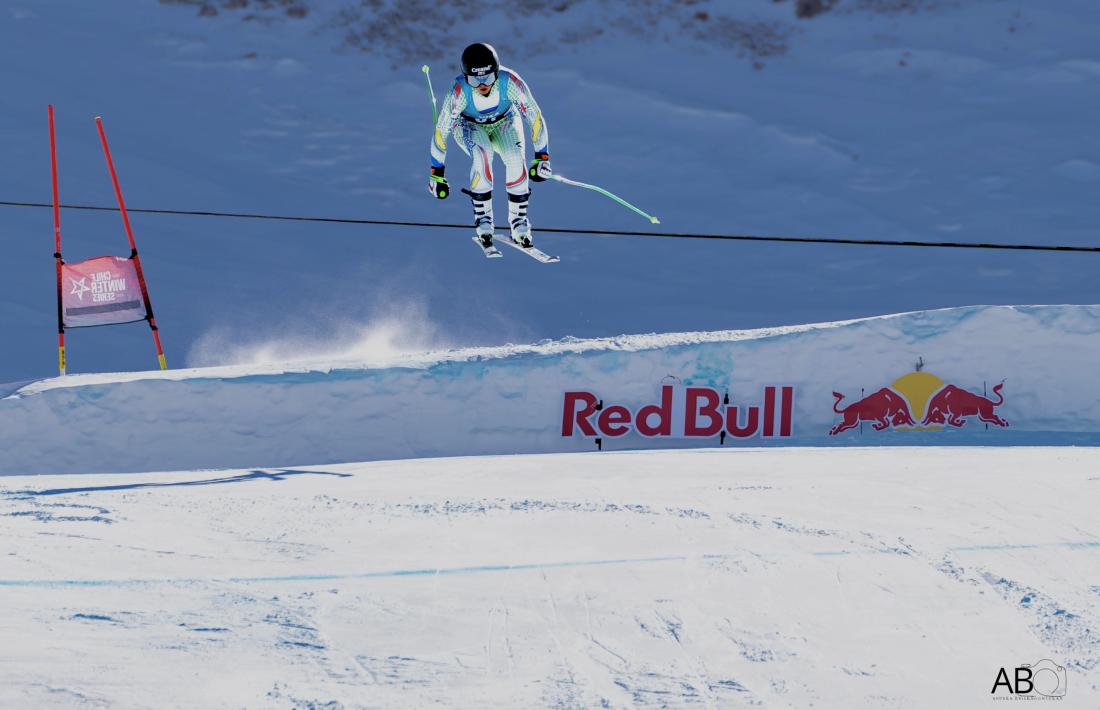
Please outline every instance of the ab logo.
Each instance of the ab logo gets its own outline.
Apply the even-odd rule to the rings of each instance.
[[[1023,664],[1013,669],[1011,674],[1005,667],[1000,667],[990,694],[1003,696],[1008,695],[1022,696],[1034,695],[1046,698],[1060,698],[1066,695],[1066,669],[1047,658],[1033,664]]]

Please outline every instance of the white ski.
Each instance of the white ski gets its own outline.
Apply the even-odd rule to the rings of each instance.
[[[505,243],[522,252],[542,263],[558,263],[560,260],[558,256],[553,256],[549,255],[535,247],[526,247],[515,241],[508,237],[502,237],[495,240]]]
[[[491,245],[486,247],[478,236],[474,236],[472,239],[482,250],[484,254],[487,258],[501,258],[503,255],[495,245]]]

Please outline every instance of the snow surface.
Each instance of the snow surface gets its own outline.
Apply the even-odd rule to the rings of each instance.
[[[584,451],[595,447],[592,439],[562,437],[563,393],[584,389],[611,403],[634,407],[659,401],[661,383],[673,380],[730,392],[732,404],[761,405],[765,386],[794,387],[793,436],[728,440],[726,445],[1100,444],[1100,392],[1096,387],[1096,353],[1100,348],[1100,306],[1038,306],[947,309],[846,322],[755,331],[631,336],[593,341],[571,340],[519,346],[397,356],[373,361],[308,363],[55,378],[27,384],[0,400],[0,474],[75,473],[291,465],[439,456]],[[981,395],[1003,382],[1004,404],[995,409],[1009,426],[987,426],[973,418],[960,428],[930,431],[873,431],[872,423],[831,437],[829,431],[840,420],[833,392],[845,394],[847,405],[910,374],[918,364],[944,382]],[[716,445],[718,439],[690,440],[649,439],[634,433],[604,443],[610,449]]]
[[[998,669],[1050,658],[1068,670],[1065,709],[1100,705],[1100,530],[1096,510],[1100,450],[1095,449],[955,448],[715,450],[436,459],[283,469],[0,478],[0,705],[7,707],[550,707],[974,708],[987,706]]]
[[[433,201],[424,188],[431,115],[419,67],[430,62],[438,90],[453,73],[459,48],[474,38],[493,40],[533,87],[552,127],[554,166],[564,175],[606,186],[660,216],[669,230],[914,239],[1092,244],[1099,219],[1100,137],[1096,130],[1100,5],[1091,0],[844,1],[832,12],[797,21],[793,2],[524,2],[534,18],[517,15],[514,3],[486,1],[476,16],[448,3],[406,4],[407,31],[376,32],[367,54],[342,46],[348,28],[332,24],[339,9],[363,5],[353,0],[310,1],[308,17],[242,19],[257,7],[201,18],[193,4],[11,0],[0,11],[0,55],[8,67],[0,112],[5,170],[0,173],[0,198],[49,202],[45,105],[57,104],[62,198],[71,203],[114,204],[91,118],[102,114],[130,206],[468,222],[465,200]],[[704,242],[554,235],[540,237],[564,262],[550,269],[516,256],[487,264],[462,232],[134,215],[134,222],[171,366],[241,363],[256,351],[356,349],[380,330],[391,332],[395,346],[416,349],[647,332],[742,329],[971,304],[1096,302],[1096,259],[1091,256]],[[3,207],[0,224],[6,269],[0,308],[0,382],[51,375],[56,364],[52,229],[49,211]],[[537,189],[531,210],[534,227],[650,228],[644,221],[589,192],[554,184]],[[154,364],[147,328],[133,326],[70,333],[70,371],[137,370]],[[117,215],[65,212],[62,223],[67,259],[126,252]],[[453,154],[450,173],[459,183],[467,166]]]

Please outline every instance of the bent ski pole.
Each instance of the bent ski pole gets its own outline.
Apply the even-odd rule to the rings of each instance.
[[[426,77],[427,85],[433,108],[433,126],[438,120],[436,98],[431,83],[429,70],[429,66],[425,64],[422,67],[422,71]]]
[[[619,204],[648,219],[651,223],[656,224],[660,223],[658,218],[645,212],[628,202],[608,191],[598,186],[568,179],[554,173],[551,178],[561,183],[576,186],[595,191],[613,200]]]

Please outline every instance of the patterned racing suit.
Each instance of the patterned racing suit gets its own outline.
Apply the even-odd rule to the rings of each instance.
[[[524,81],[511,69],[500,66],[497,79],[488,96],[482,97],[468,84],[464,76],[457,77],[442,104],[431,145],[431,160],[434,167],[444,167],[448,135],[452,135],[461,149],[471,157],[470,188],[478,233],[493,233],[492,191],[494,180],[492,172],[493,153],[499,154],[505,167],[505,179],[509,202],[509,221],[513,234],[528,232],[527,208],[530,195],[525,159],[525,141],[521,123],[524,117],[529,123],[534,152],[548,153],[548,130],[540,108]]]

